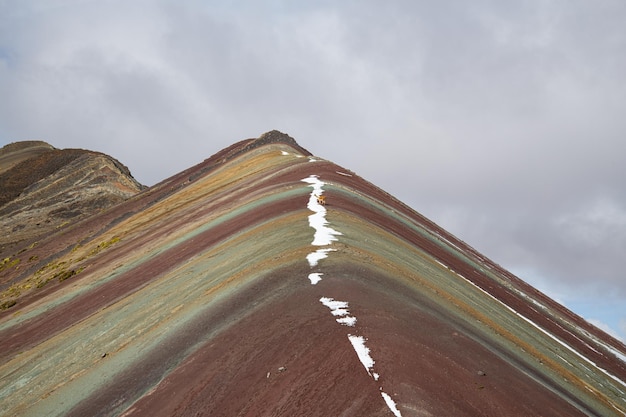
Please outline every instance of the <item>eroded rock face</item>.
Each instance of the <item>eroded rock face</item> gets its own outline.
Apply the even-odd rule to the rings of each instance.
[[[36,141],[8,144],[0,150],[0,254],[10,250],[19,243],[35,241],[40,237],[115,205],[138,193],[144,187],[134,179],[127,168],[118,161],[104,154],[80,149],[57,149],[44,142]]]

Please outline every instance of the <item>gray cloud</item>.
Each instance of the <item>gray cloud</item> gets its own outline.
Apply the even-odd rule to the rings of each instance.
[[[128,165],[139,180],[150,185],[191,165],[233,142],[275,128],[287,132],[314,153],[350,168],[393,194],[505,266],[535,276],[570,295],[613,292],[626,298],[626,282],[622,278],[622,254],[626,252],[626,151],[624,110],[626,106],[626,5],[620,1],[480,1],[476,2],[376,1],[315,2],[304,5],[284,1],[211,4],[200,1],[27,1],[1,3],[0,9],[0,142],[43,138],[58,147],[85,147],[110,153]]]

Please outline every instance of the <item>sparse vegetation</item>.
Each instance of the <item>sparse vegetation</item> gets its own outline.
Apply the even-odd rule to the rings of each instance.
[[[79,274],[85,269],[85,264],[77,268],[73,266],[99,253],[120,241],[119,237],[115,236],[109,240],[100,242],[90,250],[86,249],[87,254],[83,255],[76,259],[71,258],[66,260],[51,261],[37,270],[31,277],[19,283],[14,284],[10,287],[0,293],[0,300],[7,300],[0,302],[0,310],[5,310],[16,304],[16,299],[21,295],[23,291],[27,291],[33,288],[42,288],[52,280],[57,279],[62,282]],[[11,267],[15,267],[20,264],[20,259],[11,259],[10,257],[0,261],[0,270]],[[77,253],[82,247],[79,243],[72,248],[71,253]],[[37,255],[32,255],[27,262],[34,262],[39,259]]]
[[[108,241],[102,242],[96,246],[97,247],[90,251],[89,256],[92,256],[113,245],[118,242],[119,242],[120,238],[116,236],[112,238],[112,239]]]
[[[45,278],[47,279],[39,280],[36,283],[36,288],[41,288],[47,284],[52,278]]]
[[[69,261],[51,262],[47,264],[34,273],[34,277],[37,279],[35,284],[36,288],[41,288],[53,279],[57,279],[61,282],[75,275],[76,275],[84,270],[84,266],[77,269],[68,269],[69,264],[73,261],[70,259]],[[59,270],[51,276],[41,277],[45,272],[52,270]]]
[[[63,270],[57,273],[53,276],[53,279],[58,277],[59,282],[61,282],[75,275],[76,275],[76,271],[73,269],[71,270]]]
[[[56,229],[60,229],[72,223],[68,222],[70,221],[65,221],[60,224],[56,226]]]
[[[58,278],[59,282],[61,282],[73,276],[78,274],[84,270],[84,267],[81,267],[76,270],[75,269],[67,270],[63,270],[55,274],[52,279],[57,278]]]
[[[0,271],[10,268],[18,266],[21,261],[20,258],[18,258],[11,260],[11,256],[3,259],[0,263]]]
[[[14,284],[15,285],[10,286],[6,291],[6,294],[10,297],[16,297],[20,295],[21,294],[21,290],[19,286]]]
[[[6,300],[0,303],[0,310],[5,310],[15,305],[16,303],[16,299],[21,293],[21,289],[19,285],[12,285],[6,290],[1,294],[1,298]]]

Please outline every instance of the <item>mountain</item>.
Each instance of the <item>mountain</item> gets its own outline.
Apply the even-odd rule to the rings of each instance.
[[[622,416],[626,413],[626,346],[553,301],[393,197],[347,169],[313,155],[288,136],[274,130],[259,137],[238,142],[202,162],[126,200],[40,238],[35,244],[18,246],[1,271],[3,310],[0,314],[0,414],[26,416]]]
[[[26,141],[9,144],[0,149],[0,256],[4,255],[19,243],[27,241],[32,243],[56,230],[106,209],[123,201],[138,193],[144,187],[133,178],[128,169],[118,161],[104,154],[80,149],[57,149],[43,141]]]

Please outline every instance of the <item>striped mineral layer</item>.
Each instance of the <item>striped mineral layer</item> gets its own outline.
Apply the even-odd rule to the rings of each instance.
[[[144,191],[118,205],[21,248],[1,270],[3,310],[0,314],[0,414],[10,416],[561,416],[623,416],[626,412],[626,347],[522,281],[380,189],[347,170],[310,154],[287,135],[275,131],[237,143],[195,166]]]

